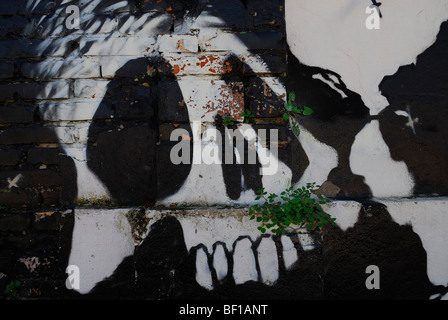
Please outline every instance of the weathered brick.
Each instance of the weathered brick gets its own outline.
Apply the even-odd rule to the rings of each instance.
[[[215,31],[206,31],[204,32],[200,32],[199,37],[199,42],[200,48],[204,51],[231,51],[231,50],[243,52],[247,50],[266,50],[285,49],[285,38],[283,32],[243,32],[235,33]]]
[[[159,35],[157,39],[157,44],[160,52],[198,52],[198,40],[197,36],[193,35],[177,35],[167,34],[165,35]]]
[[[115,111],[114,118],[123,120],[124,119],[148,120],[154,117],[156,108],[155,101],[148,87],[144,86],[128,85],[130,86],[122,86],[120,91],[118,92],[112,97],[114,110]]]
[[[80,53],[86,56],[107,56],[111,55],[122,56],[142,56],[154,50],[156,41],[155,37],[149,36],[145,37],[141,36],[135,37],[113,37],[99,41],[98,39],[94,39],[82,38],[80,41]]]
[[[58,139],[54,132],[51,129],[40,126],[32,126],[28,127],[16,127],[10,128],[0,131],[0,144],[3,145],[25,144],[29,144],[33,143],[37,144],[42,143],[57,143]]]
[[[7,231],[12,232],[21,231],[19,232],[26,230],[30,227],[32,219],[32,218],[30,214],[20,213],[0,213],[0,231]]]
[[[29,78],[46,80],[53,79],[60,79],[69,78],[73,79],[82,78],[96,78],[101,76],[100,69],[100,65],[98,62],[91,59],[76,59],[65,61],[67,60],[55,59],[48,59],[40,62],[31,62],[23,63],[21,67],[21,71],[24,76]]]
[[[4,107],[0,107],[0,123],[3,124],[29,123],[33,122],[34,118],[34,107],[11,106],[6,106]]]
[[[253,113],[255,117],[264,118],[274,118],[281,117],[282,115],[282,110],[283,104],[279,103],[270,103],[266,101],[255,100],[251,100],[249,104],[249,110]]]
[[[22,150],[14,149],[2,149],[4,148],[0,149],[0,165],[3,166],[14,166],[19,163],[23,154]]]
[[[281,78],[273,77],[259,77],[251,79],[250,84],[247,91],[247,95],[249,99],[254,99],[271,104],[276,106],[281,105],[286,101],[286,90],[283,83]]]
[[[176,54],[169,54],[164,56],[167,61],[169,62],[172,67],[172,71],[176,76],[191,75],[222,75],[239,72],[236,70],[241,70],[242,66],[242,61],[236,58],[230,58],[226,55],[214,54],[194,55]]]
[[[79,121],[90,120],[94,117],[97,119],[101,118],[104,119],[110,119],[115,115],[110,100],[100,100],[91,98],[87,101],[79,101],[73,100],[68,102],[46,103],[39,104],[39,110],[40,118],[44,121],[52,122],[67,121]],[[100,102],[102,107],[98,108]]]
[[[60,149],[54,148],[46,148],[36,147],[34,148],[30,148],[27,153],[27,162],[33,164],[46,164],[50,165],[55,164],[59,164],[60,162]]]
[[[116,77],[125,78],[129,78],[140,77],[146,75],[148,71],[149,59],[145,58],[141,58],[133,59],[127,56],[109,56],[105,57],[99,57],[97,58],[101,66],[102,74],[102,78],[112,78]]]
[[[253,18],[253,23],[254,27],[265,26],[270,29],[276,27],[280,28],[284,26],[284,0],[247,0],[247,8],[248,12]]]
[[[51,190],[49,191],[44,191],[41,193],[42,201],[42,206],[47,208],[50,207],[55,207],[60,205],[61,203],[60,199],[61,191],[59,190]]]
[[[58,172],[54,170],[48,169],[44,169],[40,170],[21,170],[20,172],[16,171],[0,171],[0,187],[2,188],[11,190],[15,188],[23,189],[41,186],[47,187],[52,186],[61,186],[62,180]]]
[[[217,115],[223,118],[227,116],[233,117],[237,121],[242,121],[241,115],[244,110],[244,83],[240,81],[234,80],[229,81],[214,79],[209,79],[194,77],[181,77],[180,84],[185,101],[189,106],[189,115],[190,121],[215,122]]]
[[[12,78],[14,75],[14,66],[12,62],[7,62],[3,61],[1,62],[0,63],[0,79],[5,79]]]
[[[134,35],[138,33],[141,34],[158,34],[169,33],[172,25],[172,16],[167,13],[162,13],[150,12],[137,15],[135,14],[127,14],[129,13],[120,14],[116,19],[119,27],[117,29],[118,32],[123,35]]]
[[[173,122],[177,123],[182,122],[189,122],[188,111],[187,106],[185,102],[181,91],[176,81],[174,80],[168,80],[158,83],[158,104],[161,112],[158,113],[159,122]]]
[[[95,99],[96,96],[100,97],[105,90],[107,85],[108,85],[109,81],[100,80],[86,79],[76,80],[74,83],[74,93],[75,97],[82,98],[86,98]]]
[[[32,222],[32,227],[37,230],[45,230],[50,231],[54,230],[55,231],[59,230],[61,219],[61,213],[52,211],[48,211],[46,212],[37,212],[34,214],[34,218]]]
[[[194,29],[201,30],[200,29],[213,27],[215,28],[238,29],[242,29],[247,30],[250,25],[251,21],[250,17],[248,17],[243,2],[239,0],[229,0],[225,1],[215,0],[208,0],[206,6],[202,11],[200,16],[197,18],[191,28]],[[215,18],[219,16],[219,19]]]
[[[0,37],[6,37],[23,36],[27,36],[24,32],[26,27],[28,23],[28,19],[26,17],[22,16],[0,16]]]
[[[60,99],[69,97],[69,86],[68,82],[60,80],[61,81],[45,82],[33,82],[17,83],[4,84],[0,85],[0,100],[5,100],[13,98],[17,96],[21,97],[25,99]]]
[[[96,15],[97,14],[119,13],[136,11],[136,8],[135,1],[129,0],[123,0],[121,1],[113,1],[112,3],[109,1],[102,1],[92,4],[88,4],[86,9],[90,9],[89,7],[95,6],[94,7]]]
[[[73,51],[74,40],[62,38],[58,38],[54,39],[6,39],[0,40],[0,58],[41,58],[47,56],[58,57],[62,57],[67,55]]]
[[[143,12],[149,12],[153,11],[158,12],[163,12],[167,11],[167,10],[170,5],[170,1],[164,0],[146,0],[141,3],[141,7]]]
[[[188,136],[189,137],[185,137],[186,140],[193,138],[192,137],[191,129],[189,124],[181,123],[180,124],[176,123],[164,123],[159,126],[159,140],[163,142],[167,141],[171,141],[170,137],[172,132],[177,129],[182,129],[187,131],[190,132]]]
[[[55,6],[55,0],[41,1],[32,1],[33,6],[31,8],[29,0],[16,0],[14,1],[0,1],[0,11],[2,15],[28,14],[32,13],[35,14],[42,14],[49,13]]]
[[[243,57],[244,66],[243,67],[243,71],[245,75],[262,74],[271,74],[286,73],[286,51],[271,51],[269,52],[265,52],[254,54],[250,54]]]
[[[38,207],[40,204],[40,200],[38,194],[34,192],[29,191],[23,192],[25,191],[12,191],[10,192],[0,192],[0,203],[10,209],[16,210],[17,209],[21,210],[24,209],[29,209]]]
[[[143,12],[149,12],[153,11],[161,13],[162,12],[167,12],[171,13],[178,12],[184,12],[187,10],[192,10],[195,5],[195,1],[184,0],[178,1],[180,0],[146,0],[141,2],[141,7]]]

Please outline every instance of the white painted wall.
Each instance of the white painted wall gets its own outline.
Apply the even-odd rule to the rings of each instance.
[[[365,9],[372,3],[368,1],[344,0],[322,1],[298,0],[285,0],[285,17],[288,43],[292,52],[303,64],[331,70],[339,74],[349,89],[360,94],[365,104],[370,110],[371,115],[375,115],[388,105],[387,99],[382,95],[378,87],[384,76],[394,74],[400,66],[414,63],[418,55],[431,45],[435,40],[441,23],[448,19],[448,2],[444,0],[421,1],[417,0],[395,1],[384,2],[380,8],[383,15],[380,24],[380,29],[368,30],[364,24],[368,16]]]

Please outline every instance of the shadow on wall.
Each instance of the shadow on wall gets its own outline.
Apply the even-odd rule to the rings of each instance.
[[[380,91],[388,100],[390,104],[380,115],[380,129],[394,160],[405,161],[415,180],[414,195],[448,195],[448,151],[446,147],[446,142],[448,138],[448,128],[446,124],[448,117],[448,97],[447,93],[448,81],[448,63],[445,57],[448,50],[448,22],[443,22],[435,43],[418,56],[415,64],[400,67],[395,74],[384,78],[380,85]]]
[[[147,58],[140,58],[129,62],[116,73],[117,80],[112,80],[109,84],[104,98],[95,114],[89,130],[87,156],[89,166],[106,186],[114,200],[121,205],[149,205],[155,202],[157,196],[162,197],[174,194],[182,185],[191,170],[191,164],[183,164],[175,165],[170,159],[170,150],[176,142],[170,142],[170,132],[176,128],[171,124],[162,125],[163,120],[170,116],[192,136],[187,109],[183,103],[183,96],[175,77],[168,63],[160,58],[151,61]]]
[[[96,285],[90,293],[85,295],[72,295],[79,298],[98,299],[118,298],[125,299],[223,299],[308,300],[313,299],[412,299],[425,300],[437,293],[439,298],[448,292],[447,288],[430,284],[427,274],[427,256],[420,239],[410,226],[401,226],[394,222],[384,205],[373,202],[365,202],[360,210],[358,221],[344,232],[336,226],[326,227],[322,233],[313,234],[318,238],[325,238],[313,251],[304,251],[298,242],[294,243],[299,258],[287,271],[284,266],[281,241],[278,237],[274,237],[279,259],[279,279],[270,286],[258,281],[248,281],[242,284],[235,284],[232,274],[233,264],[233,252],[225,252],[229,271],[227,276],[220,281],[217,280],[211,256],[208,264],[212,272],[214,290],[206,290],[196,282],[196,247],[187,250],[180,223],[172,216],[161,219],[152,225],[149,234],[135,251],[134,255],[125,258],[112,275]],[[371,265],[377,265],[380,271],[380,288],[368,290],[366,286],[366,268]],[[257,249],[253,245],[254,255]]]

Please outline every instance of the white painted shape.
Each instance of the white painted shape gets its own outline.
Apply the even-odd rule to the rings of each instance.
[[[211,5],[206,5],[206,6],[202,11],[200,15],[192,22],[191,27],[192,30],[201,30],[206,29],[212,26],[217,28],[226,26],[226,22],[222,19],[212,14],[213,8]]]
[[[246,235],[253,240],[260,236],[260,231],[257,230],[258,222],[251,220],[249,214],[233,214],[215,215],[212,211],[200,210],[194,214],[182,215],[177,215],[176,217],[181,225],[184,233],[185,244],[188,250],[200,244],[205,245],[209,253],[213,251],[213,245],[217,242],[225,244],[227,249],[231,250],[235,241],[242,235]]]
[[[212,86],[210,79],[191,81],[190,77],[182,77],[178,82],[183,94],[188,110],[190,122],[193,133],[193,162],[190,173],[183,185],[177,193],[160,201],[163,204],[179,203],[196,204],[204,204],[209,205],[214,204],[235,202],[227,198],[221,164],[211,164],[203,165],[198,159],[202,149],[207,143],[201,133],[205,131],[204,128],[215,128],[212,126],[203,122],[213,122],[218,110],[210,110],[207,106],[210,100],[223,100],[222,95],[223,86],[226,86],[224,81],[220,80],[216,80]],[[290,183],[292,176],[292,172],[290,168],[280,160],[274,154],[257,142],[257,134],[250,124],[241,123],[238,128],[246,140],[250,143],[256,144],[258,155],[262,164],[262,168],[266,170],[262,178],[262,182],[267,192],[279,192],[287,187]],[[242,195],[241,201],[247,202],[247,197],[250,193]],[[201,126],[198,125],[197,121],[201,121]]]
[[[109,81],[105,80],[83,79],[74,81],[74,93],[76,97],[89,98],[93,98],[98,95],[103,96],[107,89]]]
[[[39,105],[39,112],[43,121],[50,121],[54,122],[65,121],[90,121],[93,117],[97,109],[100,102],[98,100],[90,101],[82,100],[78,101],[73,99],[73,100],[66,102],[43,103]]]
[[[258,262],[260,270],[261,282],[268,285],[272,285],[278,280],[279,274],[278,264],[277,251],[275,244],[272,238],[268,238],[264,237],[257,248]]]
[[[241,112],[244,110],[244,106],[238,104],[238,99],[235,99],[231,88],[226,84],[225,80],[201,78],[186,76],[178,79],[178,83],[183,95],[185,101],[187,105],[190,122],[194,121],[209,122],[215,122],[215,116],[223,109],[227,109],[232,117],[236,118],[240,116]]]
[[[362,204],[354,201],[333,201],[330,203],[322,205],[323,210],[327,213],[331,215],[332,217],[336,218],[335,222],[338,227],[345,232],[349,228],[353,227],[357,221]]]
[[[360,94],[364,102],[372,115],[376,115],[389,104],[387,100],[379,90],[379,85],[384,76],[394,74],[400,66],[414,63],[418,55],[427,49],[435,40],[441,23],[448,18],[448,8],[446,0],[420,1],[422,0],[392,1],[383,4],[380,9],[383,14],[379,30],[368,30],[365,26],[366,15],[365,10],[370,3],[365,1],[339,0],[329,1],[285,0],[285,13],[287,41],[293,54],[304,64],[310,66],[316,66],[333,71],[339,74],[349,89]]]
[[[325,83],[329,86],[334,90],[340,94],[342,98],[346,98],[347,96],[344,92],[336,87],[334,83],[329,80],[325,79],[322,75],[323,74],[318,73],[313,75],[312,78],[315,79],[319,80]]]
[[[82,209],[77,209],[75,212],[75,222],[73,231],[71,252],[68,265],[78,265],[80,272],[80,289],[77,291],[83,294],[87,293],[99,282],[112,274],[125,257],[133,254],[134,250],[134,243],[131,228],[125,216],[127,211],[122,209],[114,210],[102,210],[96,209],[92,210]]]
[[[207,289],[208,290],[212,290],[213,288],[213,283],[211,274],[210,269],[208,263],[208,258],[206,253],[205,253],[203,248],[199,248],[196,252],[196,273],[195,278],[198,284]]]
[[[222,170],[222,166],[219,164],[192,164],[189,175],[182,186],[177,193],[158,202],[161,204],[173,204],[180,203],[185,204],[208,205],[214,205],[226,203],[230,203],[230,199],[227,197]],[[193,149],[200,147],[195,144]]]
[[[245,238],[237,241],[233,255],[234,266],[233,267],[233,277],[236,285],[244,283],[248,281],[258,281],[258,273],[256,268],[256,264],[254,254],[252,248],[252,243],[249,239]]]
[[[298,259],[298,254],[290,237],[286,236],[287,235],[282,235],[280,239],[281,239],[281,243],[283,248],[283,258],[285,267],[288,271],[294,264]]]
[[[185,34],[186,35],[166,34],[157,36],[157,43],[159,52],[198,52],[198,40],[197,36]]]
[[[300,186],[305,185],[311,181],[321,184],[327,180],[328,175],[333,168],[337,167],[338,163],[338,155],[335,149],[319,141],[308,131],[306,129],[299,125],[300,129],[300,134],[298,139],[308,158],[309,164],[299,181],[295,185]]]
[[[383,197],[404,197],[411,196],[415,185],[412,177],[404,161],[396,161],[391,158],[390,152],[388,147],[384,141],[379,128],[379,120],[371,120],[357,135],[351,149],[351,153],[349,159],[352,172],[365,177],[365,181],[370,188],[374,197],[382,198]]]
[[[314,241],[310,234],[306,233],[301,233],[297,235],[299,241],[304,251],[310,251],[314,249],[315,249]]]
[[[398,110],[394,112],[396,115],[403,116],[407,118],[410,116],[408,112],[402,110]]]
[[[267,193],[278,193],[290,186],[292,175],[291,169],[284,163],[272,152],[262,144],[257,137],[257,133],[250,124],[243,123],[238,128],[243,136],[248,141],[249,147],[254,144],[255,144],[262,169],[266,170],[266,173],[262,175],[262,183]]]
[[[237,53],[247,52],[248,50],[247,46],[235,34],[228,32],[224,32],[221,30],[214,28],[204,28],[199,31],[198,37],[199,45],[201,50],[206,52],[223,51],[231,51]]]
[[[389,200],[377,200],[387,206],[388,211],[392,217],[394,221],[401,225],[410,224],[414,232],[417,233],[427,254],[427,273],[430,281],[435,285],[439,285],[448,286],[448,257],[446,244],[448,243],[448,198],[427,198],[411,199]]]
[[[216,273],[216,274],[218,281],[220,281],[224,280],[228,273],[228,263],[225,251],[224,245],[222,244],[217,244],[214,251],[213,256],[213,267]]]
[[[108,191],[106,187],[90,169],[87,164],[86,148],[65,148],[67,155],[71,157],[74,161],[77,173],[77,179],[78,191],[77,198],[81,199],[102,198],[111,199],[110,193]]]

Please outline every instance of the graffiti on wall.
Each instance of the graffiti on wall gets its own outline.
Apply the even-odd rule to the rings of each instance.
[[[412,229],[394,222],[386,208],[368,201],[377,198],[446,195],[448,186],[447,157],[444,147],[447,97],[445,63],[448,9],[443,0],[425,4],[413,1],[413,5],[382,4],[381,28],[365,28],[365,4],[340,1],[330,5],[305,1],[217,1],[83,1],[27,1],[22,10],[35,13],[21,30],[28,39],[5,40],[0,52],[5,61],[35,57],[15,65],[11,73],[19,82],[4,84],[1,95],[6,124],[15,123],[0,133],[2,147],[1,199],[26,208],[62,207],[71,208],[87,202],[102,206],[237,205],[254,203],[255,192],[263,187],[272,192],[313,181],[331,186],[331,196],[338,200],[359,200],[367,217],[369,205],[374,205],[378,224],[385,227],[378,237],[399,232],[416,251],[414,261],[420,261],[412,282],[425,299],[435,292],[431,284],[447,285],[444,276],[428,279],[426,253],[431,253]],[[312,239],[316,247],[304,245],[305,235],[295,234],[280,238],[255,236],[235,227],[230,243],[216,239],[184,246],[192,226],[178,217],[157,221],[137,246],[128,236],[113,236],[117,251],[97,276],[93,271],[85,293],[109,289],[115,281],[135,291],[134,270],[139,276],[137,292],[152,297],[172,297],[192,289],[206,296],[246,288],[240,294],[257,291],[264,295],[282,291],[309,298],[322,295],[323,264],[319,237]],[[96,249],[75,239],[95,239],[95,230],[108,220],[98,212],[96,217],[75,213],[71,262],[93,264]],[[313,116],[298,119],[301,131],[297,138],[281,117],[288,92],[295,92],[297,103],[313,108]],[[356,229],[334,230],[329,239],[343,242],[346,237],[361,237],[357,228],[372,227],[361,214]],[[327,254],[335,264],[325,276],[331,297],[342,294],[329,278],[345,278],[335,270],[344,258]],[[186,151],[180,163],[172,160],[173,150]],[[376,251],[371,248],[353,248],[349,255]],[[356,269],[357,285],[366,279],[364,270]],[[248,110],[255,115],[247,123],[242,114]],[[389,289],[390,294],[406,294]],[[234,124],[224,123],[229,116]],[[242,149],[232,143],[242,142]],[[395,277],[398,270],[389,270]],[[17,105],[22,113],[17,117]]]

